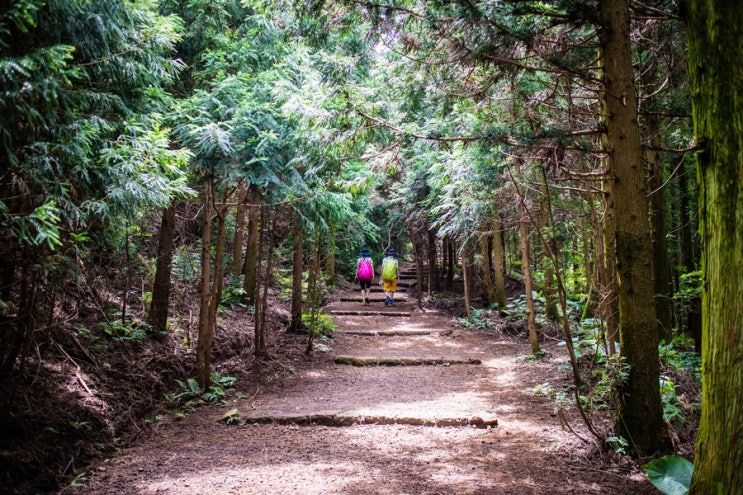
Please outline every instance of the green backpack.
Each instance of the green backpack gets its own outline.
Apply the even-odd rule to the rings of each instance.
[[[389,259],[384,262],[382,277],[385,280],[396,280],[397,264],[397,260]]]

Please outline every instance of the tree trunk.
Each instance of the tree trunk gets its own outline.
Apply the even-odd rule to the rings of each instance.
[[[308,355],[312,353],[314,345],[314,338],[317,331],[317,320],[319,316],[319,309],[321,297],[320,278],[321,278],[320,261],[322,240],[318,232],[314,233],[315,238],[312,244],[312,255],[309,261],[308,274],[308,310],[311,320],[307,345],[305,352]]]
[[[453,287],[454,272],[455,260],[455,251],[454,242],[451,238],[447,237],[446,240],[446,247],[447,269],[447,274],[446,287],[450,289]]]
[[[551,204],[550,206],[548,179],[544,165],[541,168],[543,182],[542,191],[542,195],[539,205],[539,227],[540,231],[544,237],[545,249],[552,253],[556,253],[556,249],[554,237],[551,232]],[[544,283],[545,315],[550,321],[555,322],[559,320],[557,301],[557,291],[555,287],[555,269],[551,260],[547,259],[547,264],[544,270]],[[584,251],[584,257],[587,258],[587,251]]]
[[[496,296],[493,282],[491,265],[490,263],[491,257],[489,256],[490,248],[490,241],[489,236],[485,234],[481,234],[479,240],[480,260],[481,258],[480,266],[482,286],[483,302],[488,306],[496,301]]]
[[[234,273],[242,273],[244,235],[245,219],[245,203],[247,196],[247,188],[244,180],[241,180],[238,184],[237,202],[235,216],[235,225],[233,245],[233,267]]]
[[[260,195],[254,188],[249,189],[248,222],[248,233],[245,253],[244,274],[244,283],[245,301],[249,304],[255,304],[257,285],[258,266],[260,261],[259,252],[260,214]]]
[[[504,310],[507,303],[507,297],[505,283],[505,252],[503,240],[503,235],[502,225],[500,217],[497,214],[494,219],[493,248],[493,263],[496,301],[500,311]]]
[[[467,321],[472,322],[471,301],[471,297],[469,275],[469,255],[468,251],[469,247],[465,244],[462,250],[462,269],[463,277],[464,301]]]
[[[229,209],[227,205],[229,198],[226,192],[223,196],[222,202],[216,214],[218,223],[215,251],[214,274],[214,292],[217,306],[221,302],[224,285],[226,250],[226,220]]]
[[[209,309],[212,296],[211,289],[211,227],[212,211],[211,213],[213,179],[208,177],[205,186],[203,206],[202,243],[201,258],[201,282],[197,350],[196,380],[203,391],[210,386],[211,366],[211,347],[213,330],[210,326]]]
[[[149,323],[159,332],[165,332],[167,328],[167,323],[169,308],[169,300],[171,284],[171,277],[174,241],[175,207],[172,203],[163,212],[157,250],[156,269],[152,292],[152,300],[148,316]]]
[[[413,249],[414,260],[416,268],[416,278],[417,288],[416,292],[417,298],[417,304],[420,309],[423,306],[422,302],[423,284],[422,286],[423,274],[423,266],[421,248],[417,241],[417,237],[414,229],[411,227],[408,232],[410,237]]]
[[[692,189],[688,184],[686,172],[682,172],[678,178],[679,183],[680,205],[679,212],[680,228],[680,260],[679,265],[683,266],[687,273],[698,269],[698,253],[693,238],[692,232],[696,232],[698,229],[694,227],[694,223],[690,217],[690,213],[689,198],[692,193]],[[686,319],[682,322],[687,331],[692,335],[695,343],[695,351],[702,353],[701,317],[701,301],[696,297],[691,303],[687,313],[683,315]]]
[[[267,296],[270,285],[271,277],[273,246],[273,230],[275,221],[272,218],[272,224],[267,226],[266,206],[262,206],[263,214],[260,215],[262,219],[258,244],[258,249],[255,308],[255,324],[254,341],[255,345],[254,354],[257,359],[264,359],[268,357],[266,341],[266,331],[265,326],[267,307]],[[261,269],[263,264],[264,252],[267,252],[265,267],[265,271]]]
[[[525,288],[525,292],[527,311],[527,325],[532,354],[536,356],[540,351],[536,326],[536,315],[534,305],[532,279],[530,263],[528,231],[528,223],[524,205],[523,204],[523,198],[521,198],[519,204],[519,208],[522,219],[520,221],[520,246],[523,269],[523,273]]]
[[[671,269],[668,255],[669,251],[666,236],[666,205],[664,181],[664,168],[660,153],[654,149],[660,147],[660,124],[657,116],[651,116],[646,119],[647,134],[649,139],[649,146],[645,151],[644,155],[650,171],[650,189],[652,193],[650,197],[653,247],[653,260],[655,287],[655,299],[656,315],[658,323],[659,338],[667,343],[671,342],[673,321],[671,298]]]
[[[217,224],[217,230],[214,260],[213,275],[213,282],[212,295],[209,307],[209,327],[212,329],[210,333],[210,339],[208,343],[208,350],[209,362],[211,362],[213,336],[216,331],[217,325],[216,326],[217,310],[221,299],[224,282],[224,266],[226,239],[226,229],[225,225],[228,208],[226,207],[227,195],[225,194],[221,203],[216,210]]]
[[[294,333],[298,333],[302,331],[304,327],[302,320],[303,306],[302,308],[303,296],[302,285],[304,252],[303,251],[303,235],[298,212],[293,212],[292,217],[293,221],[292,230],[293,261],[292,278],[291,319],[288,331]]]
[[[429,225],[427,229],[428,240],[427,247],[428,251],[427,274],[428,296],[431,297],[433,290],[440,290],[437,261],[437,237],[435,232]]]
[[[617,353],[616,344],[619,339],[619,294],[617,278],[616,247],[616,213],[607,193],[604,197],[604,204],[605,208],[602,237],[604,246],[601,252],[604,274],[602,300],[602,314],[606,324],[606,336],[609,353],[613,355]]]
[[[324,268],[325,266],[324,274],[324,278],[328,286],[334,287],[336,283],[336,255],[335,232],[335,227],[329,224],[329,230],[325,245],[325,257]]]
[[[643,164],[632,63],[629,0],[605,0],[600,3],[600,17],[604,23],[600,28],[600,39],[602,47],[603,91],[600,98],[605,129],[604,141],[610,167],[610,198],[616,213],[616,258],[618,278],[621,354],[629,368],[628,376],[620,389],[620,406],[616,424],[617,434],[627,439],[633,452],[640,457],[669,452],[672,447],[663,415],[659,385],[659,368],[658,335],[653,300],[654,292],[651,237],[645,168]]]
[[[687,5],[688,58],[697,151],[697,174],[700,194],[699,207],[703,283],[702,298],[702,408],[694,460],[694,470],[690,491],[690,495],[725,494],[739,494],[743,485],[743,338],[743,202],[743,125],[739,117],[743,114],[743,90],[741,86],[743,62],[740,41],[743,37],[743,11],[737,3],[720,0],[690,0]]]

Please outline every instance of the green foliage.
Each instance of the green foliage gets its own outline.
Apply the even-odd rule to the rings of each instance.
[[[176,280],[187,282],[192,282],[196,280],[200,277],[200,254],[189,246],[180,246],[176,251],[173,258],[172,275]]]
[[[126,322],[122,322],[120,318],[116,318],[117,313],[111,313],[111,319],[99,323],[100,327],[106,335],[116,342],[138,342],[145,339],[149,330],[152,330],[149,324],[143,321],[134,319],[130,319]]]
[[[236,382],[236,378],[232,377],[224,377],[213,371],[211,380],[211,384],[207,391],[204,392],[203,397],[208,401],[213,403],[216,402],[224,401],[225,399],[231,391],[231,387]]]
[[[184,408],[189,409],[195,406],[198,399],[201,398],[209,402],[217,402],[224,401],[227,396],[234,391],[231,387],[235,384],[237,378],[231,377],[223,377],[216,372],[212,372],[210,387],[202,393],[199,384],[195,378],[189,378],[185,381],[175,380],[180,387],[179,391],[165,394],[165,401],[172,404],[181,403]]]
[[[686,370],[692,373],[696,380],[701,384],[701,357],[699,353],[688,349],[693,348],[693,344],[688,337],[682,334],[674,337],[672,341],[668,344],[661,344],[659,348],[659,352],[662,362],[667,369],[672,371],[677,370]]]
[[[244,307],[244,300],[246,292],[240,283],[232,283],[224,288],[221,295],[220,306],[225,308]],[[240,282],[238,280],[232,282]]]
[[[690,404],[676,393],[676,386],[673,381],[674,377],[679,380],[687,381],[698,390],[701,389],[701,357],[697,352],[686,350],[692,346],[687,337],[680,335],[675,337],[669,344],[660,344],[659,349],[663,373],[660,378],[660,389],[664,415],[667,421],[677,427],[681,427],[685,419],[684,411],[692,407],[699,407],[698,403]]]
[[[51,250],[62,246],[61,233],[59,229],[60,215],[60,211],[56,206],[55,200],[52,200],[39,206],[31,213],[27,217],[20,216],[15,218],[14,227],[13,231],[20,243],[35,246],[44,245]]]
[[[302,314],[302,322],[305,327],[306,328],[315,335],[328,335],[332,336],[335,330],[335,326],[331,315],[317,311],[310,311],[312,312]]]
[[[124,130],[115,141],[101,150],[101,161],[104,166],[105,182],[107,188],[106,201],[96,206],[97,213],[105,217],[112,207],[119,214],[132,215],[141,209],[162,209],[168,206],[174,198],[185,198],[195,196],[195,192],[187,185],[186,167],[193,154],[187,150],[174,148],[169,136],[169,130],[161,127],[156,121],[149,127],[143,123],[127,122]]]
[[[681,427],[684,419],[683,412],[679,406],[680,402],[679,397],[677,396],[675,387],[671,379],[665,376],[661,375],[659,380],[662,405],[665,419],[671,424],[677,427]]]
[[[507,321],[523,321],[527,319],[528,309],[526,302],[526,298],[524,294],[509,299],[503,311],[503,313]]]
[[[83,487],[85,484],[87,480],[87,472],[81,472],[76,475],[70,482],[70,486],[73,487]]]
[[[459,318],[455,321],[457,325],[467,329],[489,330],[497,328],[497,324],[492,318],[493,310],[472,308],[471,313],[471,319],[464,317]]]
[[[669,455],[644,464],[643,467],[647,474],[652,484],[657,488],[665,495],[686,495],[689,491],[693,470],[693,464],[685,458],[675,455]]]
[[[595,364],[602,364],[606,362],[606,358],[608,354],[608,346],[605,337],[604,323],[601,319],[588,318],[580,321],[572,336],[574,350],[577,358],[584,356],[588,356]],[[563,341],[560,345],[564,345]]]
[[[678,313],[683,316],[687,315],[696,303],[698,306],[702,293],[702,272],[698,270],[682,274],[679,278],[679,289],[673,296],[673,300]]]
[[[186,399],[192,399],[197,397],[200,395],[201,391],[198,381],[193,378],[188,378],[185,382],[181,380],[175,380],[180,387],[180,391],[172,394],[166,394],[165,398],[167,402],[173,403],[185,398]]]
[[[629,444],[627,440],[623,437],[619,436],[610,436],[605,439],[605,443],[612,447],[612,449],[615,453],[625,455],[626,453],[626,449]]]

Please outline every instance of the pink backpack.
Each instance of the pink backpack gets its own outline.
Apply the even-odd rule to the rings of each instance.
[[[367,258],[362,259],[358,266],[358,270],[357,275],[359,280],[364,281],[371,281],[374,275],[371,261]]]

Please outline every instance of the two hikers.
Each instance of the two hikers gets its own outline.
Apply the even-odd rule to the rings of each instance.
[[[382,261],[381,276],[379,282],[385,293],[385,305],[394,305],[394,297],[399,279],[398,261],[396,257],[396,253],[393,248],[389,248],[386,252],[386,256]],[[369,249],[363,248],[357,261],[355,280],[358,280],[361,288],[362,305],[369,305],[369,298],[371,290],[371,284],[374,277],[374,264]]]

